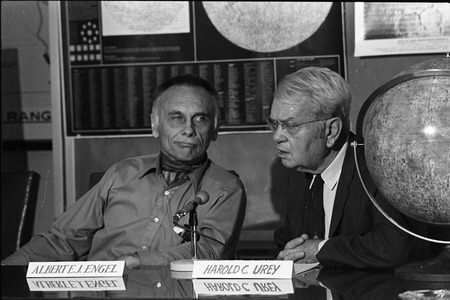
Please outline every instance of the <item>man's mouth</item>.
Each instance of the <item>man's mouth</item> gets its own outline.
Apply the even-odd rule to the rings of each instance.
[[[179,142],[176,144],[180,147],[189,148],[195,148],[196,146],[196,144],[183,142]]]
[[[288,152],[282,149],[278,148],[277,149],[279,152],[279,154],[288,154]]]

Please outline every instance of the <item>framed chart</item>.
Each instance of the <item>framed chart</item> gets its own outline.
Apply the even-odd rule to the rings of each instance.
[[[450,51],[450,3],[446,2],[419,2],[415,3],[403,2],[357,2],[355,5],[355,57],[371,56],[442,53]]]
[[[165,80],[179,74],[192,73],[207,79],[218,90],[222,132],[267,130],[265,119],[268,114],[276,84],[282,76],[307,66],[325,66],[345,76],[344,47],[342,4],[334,2],[235,2],[141,1],[61,1],[64,77],[67,129],[67,136],[151,133],[149,117],[155,88]]]

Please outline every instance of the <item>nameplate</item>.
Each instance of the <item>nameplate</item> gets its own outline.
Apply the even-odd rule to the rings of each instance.
[[[282,295],[294,293],[291,279],[279,279],[239,280],[201,279],[193,279],[193,284],[194,290],[197,296],[204,295],[210,296],[213,295]]]
[[[29,286],[30,291],[97,291],[120,290],[126,290],[126,288],[122,277],[94,277],[88,278],[27,278],[28,288]]]
[[[274,278],[281,279],[292,278],[293,268],[293,261],[263,260],[194,260],[192,278],[263,278]]]
[[[125,261],[85,261],[81,262],[31,262],[29,263],[26,277],[43,278],[51,277],[54,278],[81,277],[114,277],[123,275],[124,265]]]

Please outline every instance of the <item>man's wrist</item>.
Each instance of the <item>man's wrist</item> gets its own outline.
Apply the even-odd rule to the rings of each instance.
[[[131,253],[123,257],[127,268],[132,269],[134,269],[140,266],[141,264],[140,258],[138,253],[136,251],[135,253]]]

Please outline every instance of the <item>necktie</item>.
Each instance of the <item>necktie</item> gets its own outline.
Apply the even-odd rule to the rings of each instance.
[[[167,183],[168,184],[170,185],[174,180],[180,173],[172,172],[163,170],[163,172],[162,170],[163,176]]]
[[[324,224],[324,220],[325,214],[323,206],[323,183],[324,183],[322,178],[320,174],[315,177],[311,191],[311,198],[310,202],[311,212],[311,223],[310,225],[312,229],[311,233],[313,234],[312,238],[319,238],[323,239],[325,233]]]

